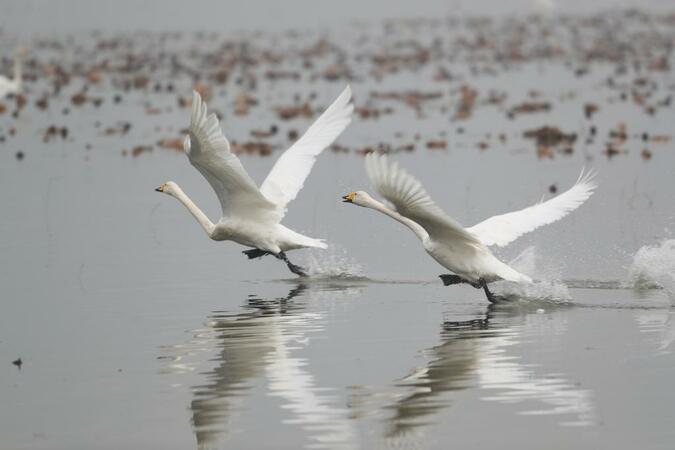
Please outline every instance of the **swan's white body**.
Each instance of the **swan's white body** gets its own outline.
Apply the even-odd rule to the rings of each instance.
[[[9,94],[16,94],[21,92],[22,86],[22,59],[26,53],[24,49],[19,49],[14,57],[13,76],[12,80],[6,77],[7,76],[0,75],[0,98],[1,98]]]
[[[176,198],[189,210],[211,239],[218,241],[229,240],[276,255],[289,250],[311,247],[327,248],[323,240],[307,237],[280,224],[285,214],[287,204],[297,196],[319,153],[334,141],[350,122],[353,106],[350,102],[352,92],[348,86],[334,102],[293,146],[281,155],[265,180],[259,188],[244,169],[239,159],[231,152],[229,143],[224,135],[214,114],[207,114],[207,108],[198,93],[194,92],[189,136],[185,139],[184,148],[190,162],[205,177],[216,193],[221,203],[222,217],[215,225],[208,218],[175,183],[169,182],[156,189]]]
[[[478,285],[499,280],[518,282],[531,282],[531,278],[518,272],[496,258],[487,247],[491,245],[504,246],[520,236],[541,226],[557,221],[575,209],[588,199],[596,186],[590,174],[580,176],[575,185],[567,191],[549,200],[518,211],[492,217],[470,228],[465,228],[442,211],[434,202],[418,180],[413,177],[395,163],[389,163],[385,155],[370,154],[366,158],[366,171],[371,182],[379,193],[394,205],[395,212],[361,191],[344,196],[345,200],[355,204],[377,210],[402,223],[414,232],[429,255],[441,265],[471,284]]]
[[[183,203],[201,225],[211,239],[217,241],[233,241],[245,246],[255,248],[275,254],[291,250],[310,247],[325,248],[326,244],[322,240],[307,237],[290,229],[279,223],[271,223],[267,221],[258,221],[256,217],[241,217],[223,216],[215,225],[206,216],[182,190],[178,185],[172,182],[166,182],[162,191],[173,196]]]

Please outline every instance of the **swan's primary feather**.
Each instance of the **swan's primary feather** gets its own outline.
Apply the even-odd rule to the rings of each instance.
[[[540,227],[554,222],[562,218],[585,202],[592,194],[597,185],[594,181],[594,173],[590,171],[586,173],[582,172],[576,183],[570,189],[555,197],[521,210],[491,217],[467,230],[478,237],[483,244],[488,245],[505,246],[519,237]]]
[[[197,92],[193,92],[193,103],[189,138],[185,140],[184,148],[192,165],[206,178],[216,193],[220,201],[224,217],[250,218],[260,222],[280,222],[285,213],[287,204],[296,197],[311,169],[319,153],[334,141],[350,122],[353,106],[350,102],[351,91],[349,85],[329,108],[324,112],[295,144],[281,155],[259,189],[248,174],[237,157],[231,151],[229,142],[222,132],[215,113],[208,114],[206,105]]]
[[[214,190],[221,204],[223,217],[235,217],[250,218],[262,222],[278,222],[281,218],[278,214],[276,205],[267,199],[261,192],[246,171],[237,157],[231,151],[229,142],[221,130],[217,117],[213,113],[208,114],[206,104],[197,92],[193,92],[193,100],[189,134],[189,139],[185,140],[184,148],[190,162],[206,179]]]
[[[366,156],[366,171],[369,179],[379,193],[393,205],[398,213],[414,221],[424,228],[432,239],[439,241],[453,241],[466,244],[480,246],[481,242],[473,235],[465,230],[459,223],[450,217],[433,201],[420,182],[410,175],[395,162],[390,163],[385,155],[372,153]]]
[[[353,106],[350,102],[351,98],[351,90],[348,85],[337,99],[333,102],[294,145],[281,155],[261,186],[260,190],[265,197],[277,205],[280,210],[281,215],[285,214],[287,204],[295,198],[302,187],[314,164],[317,156],[338,137],[351,121]]]

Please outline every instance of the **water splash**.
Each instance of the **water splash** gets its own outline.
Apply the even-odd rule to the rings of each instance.
[[[345,248],[330,244],[326,250],[316,251],[312,250],[309,254],[307,264],[310,277],[317,278],[344,279],[347,280],[363,279],[363,266],[352,257],[348,253]]]
[[[663,288],[667,293],[670,300],[675,306],[675,239],[666,239],[659,245],[641,247],[634,256],[632,264],[629,271],[629,281],[632,286],[637,289],[651,289],[657,287]]]
[[[508,264],[518,271],[530,275],[535,281],[532,283],[520,283],[500,282],[496,285],[499,295],[508,298],[545,301],[559,303],[567,303],[572,299],[567,286],[562,282],[559,270],[553,267],[544,267],[538,264],[536,249],[533,245],[525,249]]]

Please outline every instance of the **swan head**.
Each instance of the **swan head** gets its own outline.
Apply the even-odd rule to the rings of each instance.
[[[350,203],[358,206],[367,207],[371,206],[373,204],[374,200],[367,192],[363,191],[355,191],[343,196],[343,202]]]
[[[179,189],[178,185],[171,181],[167,181],[169,182],[164,183],[155,189],[155,191],[167,194],[173,196]]]

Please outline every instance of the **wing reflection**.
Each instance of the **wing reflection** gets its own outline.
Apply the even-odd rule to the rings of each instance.
[[[219,353],[212,359],[217,365],[201,375],[206,379],[203,384],[193,387],[193,399],[191,403],[192,419],[195,434],[199,448],[210,447],[231,434],[236,417],[246,409],[245,400],[257,383],[266,385],[270,394],[283,400],[283,410],[292,416],[287,422],[300,426],[312,442],[312,448],[351,448],[356,437],[346,410],[338,406],[339,402],[329,389],[320,388],[308,368],[308,360],[294,355],[296,350],[306,345],[311,333],[322,330],[321,315],[304,311],[304,303],[291,300],[307,299],[327,290],[333,295],[339,291],[349,293],[349,287],[335,286],[323,286],[318,293],[314,288],[300,283],[283,298],[269,299],[249,297],[243,311],[233,314],[217,312],[210,316],[206,328],[195,333],[195,342],[177,348],[192,349],[183,353],[188,356],[196,348],[219,348]],[[174,366],[181,370],[187,367],[180,356],[174,356]]]
[[[675,308],[670,308],[663,311],[646,311],[638,314],[636,318],[640,331],[644,333],[654,334],[658,335],[657,341],[657,351],[661,353],[670,353],[672,350],[672,345],[675,340]]]
[[[390,406],[394,413],[387,421],[386,436],[391,444],[396,445],[423,437],[428,426],[435,422],[435,415],[452,404],[453,399],[452,392],[472,387],[490,391],[482,400],[508,403],[524,403],[518,413],[529,415],[562,415],[558,423],[564,425],[587,425],[593,422],[593,406],[591,392],[580,388],[560,374],[543,373],[538,366],[526,364],[509,353],[509,348],[528,339],[536,340],[535,334],[547,335],[565,332],[564,315],[554,314],[541,315],[519,308],[504,308],[497,305],[490,305],[482,317],[466,321],[444,322],[441,332],[441,344],[425,351],[430,357],[429,363],[396,385],[409,392]]]
[[[478,362],[477,340],[489,333],[487,317],[458,322],[444,322],[441,332],[441,344],[425,351],[432,359],[422,368],[400,381],[397,386],[413,390],[409,394],[401,398],[392,406],[394,414],[388,421],[387,438],[399,438],[416,434],[417,428],[430,423],[434,414],[450,405],[450,399],[443,393],[469,388],[473,383],[473,372]]]

